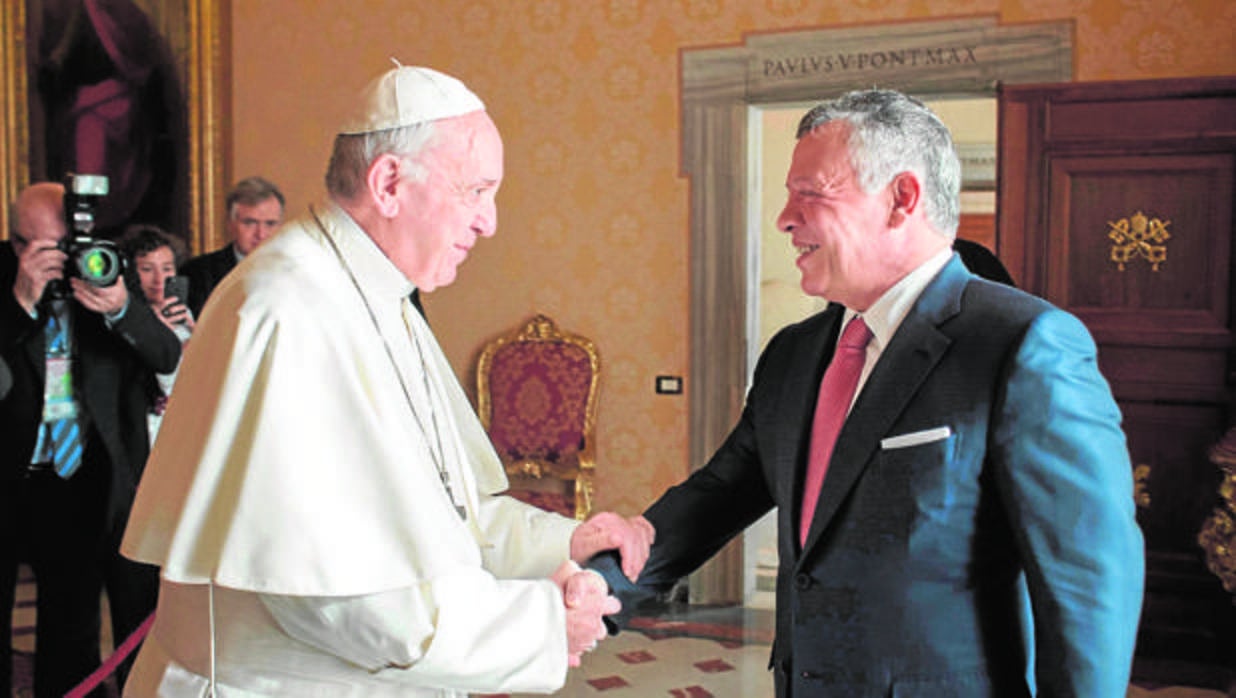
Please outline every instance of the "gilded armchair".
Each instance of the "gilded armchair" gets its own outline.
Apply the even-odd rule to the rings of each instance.
[[[559,329],[551,318],[539,313],[520,329],[490,342],[482,351],[477,365],[478,413],[513,483],[509,494],[532,504],[583,520],[591,512],[595,461],[595,417],[600,358],[591,340]]]

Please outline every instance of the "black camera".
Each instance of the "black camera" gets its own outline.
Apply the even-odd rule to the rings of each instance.
[[[67,232],[57,245],[68,257],[65,269],[65,278],[79,278],[95,287],[108,287],[115,283],[124,270],[123,254],[116,244],[108,240],[95,239],[91,234],[95,225],[95,213],[99,200],[108,194],[109,182],[107,176],[69,173],[65,178],[64,212]],[[62,283],[53,286],[53,294],[63,296],[68,295],[67,284]]]

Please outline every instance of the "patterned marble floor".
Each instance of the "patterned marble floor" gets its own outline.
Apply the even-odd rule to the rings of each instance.
[[[606,698],[669,696],[676,698],[752,698],[772,695],[771,674],[766,671],[769,647],[762,645],[746,645],[737,642],[685,637],[653,639],[636,632],[625,632],[608,640],[584,658],[582,666],[570,672],[565,687],[553,695],[568,697],[602,696]]]
[[[637,632],[626,632],[608,640],[584,658],[582,666],[570,673],[565,686],[553,695],[562,698],[650,698],[656,696],[675,698],[770,698],[773,694],[771,676],[765,669],[768,659],[768,647],[685,637],[677,638],[651,639]],[[1228,694],[1215,690],[1177,686],[1150,688],[1130,686],[1126,698],[1226,698]],[[510,698],[533,698],[524,694],[513,694]]]
[[[633,628],[605,641],[594,651],[585,656],[581,667],[570,672],[565,686],[553,695],[559,698],[650,698],[656,696],[675,698],[771,698],[773,692],[771,674],[766,670],[772,634],[771,612],[737,608],[706,608],[666,613],[655,618],[637,618],[632,623]],[[1230,694],[1223,691],[1185,686],[1130,685],[1126,698],[1236,698],[1236,684]],[[512,694],[509,698],[532,698],[523,694]]]

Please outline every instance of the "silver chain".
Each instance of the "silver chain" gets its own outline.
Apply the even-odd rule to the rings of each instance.
[[[390,346],[382,332],[376,315],[354,274],[344,258],[341,251],[319,218],[316,211],[309,207],[313,217],[337,256],[364,305],[374,328],[392,365],[403,393],[417,423],[428,442],[431,434],[412,396]],[[432,426],[432,442],[430,446],[430,454],[444,489],[451,503],[462,520],[467,521],[467,511],[463,504],[459,503],[454,494],[449,473],[444,466],[444,449],[435,413],[431,404],[430,415],[430,422]],[[407,323],[405,318],[404,323],[415,347],[421,364],[422,376],[427,399],[432,402],[433,394],[428,375],[428,365],[417,334]]]

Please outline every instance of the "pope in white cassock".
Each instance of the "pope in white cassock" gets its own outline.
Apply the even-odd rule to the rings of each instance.
[[[502,140],[479,99],[458,80],[429,69],[400,66],[379,77],[363,92],[359,111],[337,136],[326,179],[330,202],[289,225],[242,262],[214,291],[190,342],[161,432],[139,488],[121,551],[130,558],[162,566],[157,617],[125,688],[125,696],[312,697],[461,696],[469,692],[549,692],[563,685],[567,669],[605,633],[600,615],[618,610],[596,575],[574,566],[602,549],[619,549],[631,579],[643,565],[654,532],[645,520],[603,513],[581,524],[499,495],[508,486],[502,467],[436,340],[408,297],[451,283],[472,245],[496,231],[495,195],[502,178]]]

